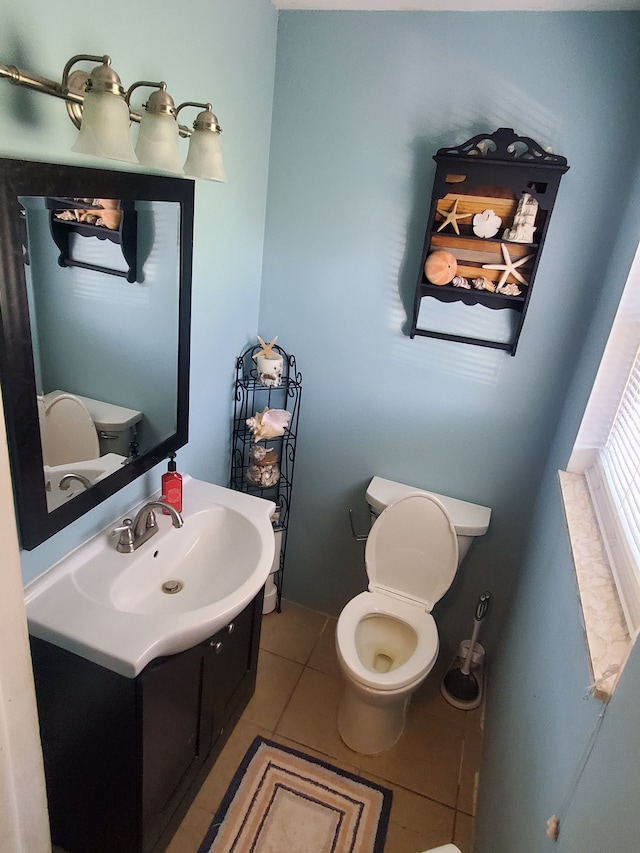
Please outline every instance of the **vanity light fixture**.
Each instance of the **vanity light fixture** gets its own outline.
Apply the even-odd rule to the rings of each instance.
[[[141,118],[135,153],[141,164],[164,171],[180,174],[185,174],[180,160],[178,146],[179,132],[175,102],[166,90],[166,82],[155,83],[146,81],[140,81],[130,86],[127,92],[127,100],[130,104],[131,93],[140,86],[155,87],[156,91],[152,92],[144,106],[144,111]]]
[[[185,102],[176,109],[173,98],[166,92],[166,83],[142,81],[135,83],[125,92],[118,74],[112,69],[110,56],[75,55],[66,63],[60,83],[14,66],[0,63],[0,78],[8,79],[12,84],[65,100],[69,117],[79,129],[79,135],[71,150],[75,152],[140,164],[159,170],[222,182],[226,181],[222,160],[220,137],[221,129],[209,103]],[[142,113],[130,108],[131,93],[141,85],[158,89],[149,96]],[[187,105],[204,108],[197,117],[192,130],[177,123],[178,112]],[[178,137],[191,138],[184,170],[180,164]],[[90,72],[70,69],[80,61],[100,63]],[[130,126],[132,122],[140,124],[135,153],[130,138]]]
[[[205,107],[197,116],[193,124],[193,131],[190,136],[188,155],[184,167],[185,174],[195,177],[201,177],[211,180],[222,182],[226,182],[226,177],[223,166],[220,136],[221,130],[216,116],[212,111],[212,105],[192,102],[185,102],[178,107],[178,113],[184,106]]]
[[[83,94],[83,101],[79,134],[72,148],[75,152],[133,163],[138,162],[132,146],[129,131],[130,122],[128,102],[119,76],[111,67],[111,58],[105,55],[101,59],[101,63],[93,69],[89,75],[81,72],[74,78],[77,83],[84,79],[84,85],[80,84],[79,94]],[[92,56],[76,56],[71,59],[65,68],[62,81],[63,91],[69,89],[70,67],[78,61],[100,59]]]

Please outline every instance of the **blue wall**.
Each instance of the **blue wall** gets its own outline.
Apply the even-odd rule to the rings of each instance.
[[[519,570],[541,474],[616,232],[627,192],[626,177],[637,156],[637,16],[624,14],[339,13],[287,12],[280,15],[260,326],[263,338],[278,334],[280,344],[296,354],[304,384],[285,590],[292,598],[335,613],[365,582],[361,547],[351,540],[347,508],[358,508],[364,525],[364,488],[373,473],[492,507],[490,533],[474,547],[450,594],[437,607],[445,654],[468,629],[477,594],[487,587],[495,594],[484,636],[491,647]],[[437,148],[508,126],[567,157],[571,168],[562,180],[517,355],[431,339],[409,339],[405,332],[421,256]]]
[[[481,782],[475,853],[534,853],[554,849],[575,853],[636,850],[638,785],[637,654],[632,661],[597,733],[602,704],[586,696],[589,674],[573,572],[555,470],[566,463],[624,280],[640,235],[638,211],[639,52],[639,14],[385,14],[287,13],[280,17],[260,326],[263,337],[278,334],[284,347],[295,352],[305,380],[285,590],[290,597],[334,611],[364,583],[361,548],[351,542],[346,508],[361,505],[366,481],[375,473],[492,506],[491,532],[472,551],[453,589],[438,606],[437,616],[445,649],[466,634],[476,595],[486,586],[495,594],[483,637],[491,658],[486,757]],[[511,127],[566,156],[571,167],[562,183],[516,358],[463,345],[406,337],[403,333],[417,275],[437,148],[501,126]],[[545,834],[546,819],[555,813],[562,819],[560,841],[555,847]]]
[[[192,377],[190,443],[176,458],[182,471],[224,485],[228,482],[231,392],[236,354],[255,339],[258,317],[275,61],[277,13],[268,0],[219,0],[208,4],[187,0],[178,5],[170,0],[144,0],[134,3],[116,0],[98,22],[90,9],[81,15],[73,4],[56,8],[55,15],[43,16],[41,4],[32,0],[16,5],[0,0],[4,17],[0,40],[1,60],[59,81],[66,60],[78,53],[109,54],[126,87],[136,80],[165,80],[175,101],[211,101],[223,128],[223,146],[228,184],[197,181],[193,273]],[[69,151],[77,134],[61,101],[14,87],[6,81],[0,83],[3,121],[0,125],[0,155],[93,166],[92,160]],[[22,552],[23,578],[28,581],[160,485],[158,468],[32,552]],[[190,125],[197,111],[182,111],[180,121]],[[96,165],[118,168],[118,164],[99,160]],[[140,103],[147,92],[140,90]]]

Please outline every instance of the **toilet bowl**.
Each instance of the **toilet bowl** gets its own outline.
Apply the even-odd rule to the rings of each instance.
[[[48,401],[39,396],[37,400],[44,465],[53,466],[99,458],[100,453],[98,435],[92,418],[83,402],[75,395],[63,393]]]
[[[367,491],[367,498],[375,519],[366,542],[365,561],[369,582],[368,589],[349,601],[338,618],[336,630],[336,650],[345,685],[338,712],[338,727],[342,740],[352,749],[363,754],[374,754],[388,750],[402,734],[411,696],[427,677],[437,659],[439,647],[438,632],[431,610],[451,586],[460,562],[473,538],[486,532],[490,517],[490,509],[374,477]]]

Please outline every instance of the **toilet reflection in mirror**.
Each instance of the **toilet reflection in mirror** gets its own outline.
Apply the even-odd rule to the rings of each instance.
[[[51,511],[116,471],[132,457],[137,455],[136,426],[142,419],[142,412],[55,390],[45,395],[37,395],[37,401],[44,469],[47,509]]]

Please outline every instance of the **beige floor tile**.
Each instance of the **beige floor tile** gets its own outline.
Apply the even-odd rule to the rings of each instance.
[[[303,746],[314,749],[338,763],[345,760],[348,764],[357,766],[361,756],[349,749],[342,741],[339,735],[337,725],[337,707],[343,689],[341,681],[326,674],[306,667],[281,718],[276,729],[277,734],[290,739]]]
[[[267,738],[271,737],[270,732],[248,721],[241,719],[235,728],[208,776],[204,782],[194,801],[194,805],[208,812],[210,816],[214,815],[224,795],[249,747],[257,735]]]
[[[337,619],[334,617],[327,617],[327,621],[323,631],[318,640],[308,661],[308,666],[337,678],[342,677],[336,653],[335,638],[336,625]]]
[[[467,717],[471,713],[452,706],[442,695],[440,688],[443,675],[447,667],[437,666],[429,675],[425,681],[415,693],[412,698],[412,705],[423,713],[439,717],[451,725],[464,729],[467,724]]]
[[[457,809],[469,815],[475,815],[475,806],[477,779],[481,766],[482,752],[482,740],[480,736],[474,733],[466,733],[463,748],[460,776]]]
[[[474,823],[473,818],[460,812],[456,812],[456,816],[454,836],[454,843],[458,846],[462,853],[472,853],[473,847],[473,835]]]
[[[212,815],[206,810],[198,806],[194,803],[189,810],[167,848],[165,853],[186,853],[186,851],[197,851],[204,838],[211,823]]]
[[[274,730],[279,719],[283,712],[303,669],[303,665],[261,649],[259,656],[256,689],[254,694],[243,714],[243,718],[270,731]]]
[[[264,616],[262,621],[261,648],[300,663],[306,663],[327,621],[327,616],[284,600],[283,599],[281,612],[274,611]]]
[[[383,780],[379,780],[381,784],[391,788],[393,792],[393,801],[391,813],[391,821],[401,826],[412,829],[423,833],[425,841],[424,849],[429,846],[436,846],[452,839],[454,827],[455,810],[413,792],[392,784]]]
[[[436,834],[429,834],[424,831],[402,826],[392,821],[389,825],[386,841],[384,849],[384,853],[419,853],[435,846],[439,846],[447,843],[451,840],[450,837],[443,837]]]
[[[358,768],[356,763],[351,764],[345,760],[338,761],[330,757],[326,754],[307,746],[303,746],[299,743],[276,733],[271,737],[273,741],[298,751],[329,764],[332,764],[341,770],[355,775],[359,775]],[[380,784],[385,784],[380,780],[375,780]]]
[[[437,717],[424,714],[410,706],[407,726],[400,740],[387,752],[374,756],[364,756],[360,766],[362,770],[389,780],[399,785],[450,807],[456,806],[460,760],[462,752],[463,732],[458,728]]]

